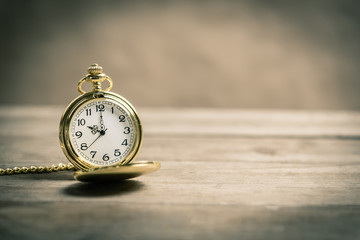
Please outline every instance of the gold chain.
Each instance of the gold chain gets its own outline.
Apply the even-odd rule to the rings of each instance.
[[[8,175],[17,174],[36,173],[41,173],[45,172],[47,173],[59,171],[63,171],[67,170],[72,171],[76,170],[74,166],[70,163],[66,164],[61,163],[57,165],[59,166],[52,165],[50,166],[44,166],[46,167],[41,166],[35,167],[37,166],[23,167],[19,168],[21,167],[8,168],[4,169],[0,168],[0,175]]]

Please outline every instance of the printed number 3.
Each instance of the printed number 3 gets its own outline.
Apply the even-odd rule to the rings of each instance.
[[[124,130],[124,134],[129,134],[130,132],[130,127],[125,127]]]

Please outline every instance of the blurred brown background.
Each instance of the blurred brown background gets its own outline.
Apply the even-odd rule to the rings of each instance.
[[[172,107],[276,108],[313,109],[341,109],[360,110],[360,81],[359,77],[360,49],[360,5],[355,1],[146,1],[14,1],[1,1],[1,40],[1,81],[3,90],[0,99],[0,104],[66,104],[78,95],[76,88],[77,81],[85,75],[87,67],[94,62],[99,63],[115,82],[114,91],[124,96],[137,106]]]

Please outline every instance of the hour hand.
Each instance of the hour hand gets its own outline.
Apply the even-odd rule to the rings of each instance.
[[[98,126],[96,125],[92,125],[94,126],[88,126],[89,129],[91,129],[92,134],[96,134],[99,130],[98,131]]]

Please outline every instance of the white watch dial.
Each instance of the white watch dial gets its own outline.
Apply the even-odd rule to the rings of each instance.
[[[70,141],[75,152],[87,162],[93,165],[100,166],[108,166],[118,164],[122,162],[130,152],[133,146],[134,140],[134,128],[132,120],[122,106],[114,101],[108,100],[101,100],[95,99],[81,105],[74,114],[71,120]]]

